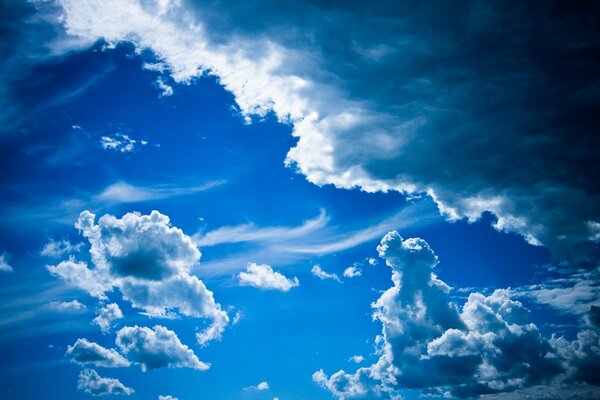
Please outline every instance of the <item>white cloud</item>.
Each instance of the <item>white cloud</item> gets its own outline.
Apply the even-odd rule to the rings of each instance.
[[[105,204],[116,204],[142,202],[158,200],[197,193],[208,190],[226,183],[225,181],[211,181],[201,185],[189,186],[157,185],[150,187],[132,185],[125,182],[117,182],[107,187],[103,191],[92,198],[92,203]]]
[[[78,253],[81,249],[84,243],[73,244],[68,240],[55,241],[51,239],[45,245],[41,252],[41,256],[56,257],[60,257],[66,254],[70,255],[74,253]]]
[[[179,400],[179,399],[170,395],[159,395],[158,400]]]
[[[170,85],[166,84],[163,78],[159,77],[155,82],[155,86],[162,92],[159,95],[159,97],[167,97],[173,95],[174,92],[172,87]]]
[[[363,362],[364,361],[364,357],[361,355],[356,355],[351,357],[350,356],[349,361],[355,362],[353,363],[359,364]]]
[[[350,266],[344,270],[343,276],[347,278],[349,278],[360,277],[362,274],[361,270],[358,267],[354,266]]]
[[[12,266],[8,264],[8,257],[7,253],[4,253],[0,254],[0,271],[5,272],[12,272],[13,270]]]
[[[128,356],[129,360],[139,364],[143,371],[167,367],[170,368],[190,368],[200,370],[205,370],[209,369],[210,365],[199,360],[192,350],[182,343],[174,332],[160,325],[157,325],[152,328],[134,326],[122,328],[117,334],[116,343],[124,354]]]
[[[48,308],[60,312],[80,312],[86,310],[86,306],[77,300],[71,300],[73,301],[65,302],[53,301],[48,304]]]
[[[113,395],[130,395],[135,392],[133,389],[125,386],[117,379],[100,377],[95,370],[89,369],[85,369],[79,374],[78,389],[94,396]]]
[[[102,136],[100,142],[103,149],[112,150],[117,152],[126,153],[132,152],[135,148],[137,141],[131,138],[127,135],[118,133],[112,136]]]
[[[337,274],[333,273],[328,273],[323,270],[318,264],[315,264],[311,269],[311,273],[318,278],[322,280],[329,279],[336,280],[334,281],[341,282]]]
[[[124,41],[132,42],[138,50],[151,49],[160,61],[149,68],[168,73],[176,83],[188,83],[205,74],[215,75],[224,88],[232,93],[245,120],[272,112],[281,122],[291,122],[297,143],[288,153],[286,161],[317,185],[331,184],[345,188],[359,187],[366,191],[389,190],[431,196],[448,219],[467,218],[472,221],[488,210],[497,215],[496,229],[519,232],[532,243],[543,243],[556,248],[590,239],[588,221],[598,221],[598,195],[584,183],[594,179],[574,179],[580,160],[593,159],[596,146],[587,146],[589,124],[576,127],[581,138],[570,157],[562,157],[549,149],[560,147],[572,126],[546,123],[548,116],[573,110],[560,104],[541,104],[535,113],[521,114],[531,95],[552,92],[558,68],[539,71],[529,64],[521,65],[521,51],[539,36],[513,35],[521,18],[510,18],[502,7],[490,8],[510,22],[497,35],[503,38],[507,70],[500,75],[495,56],[469,57],[480,42],[468,37],[464,46],[454,46],[455,34],[463,30],[453,24],[446,32],[438,19],[446,12],[429,13],[423,7],[403,16],[404,23],[398,27],[394,11],[383,17],[376,7],[366,11],[350,4],[330,9],[317,7],[309,28],[304,18],[281,14],[248,28],[247,16],[236,7],[221,8],[212,4],[197,5],[198,10],[181,1],[144,2],[137,0],[82,1],[59,0],[65,12],[61,21],[69,34],[91,43],[102,37],[111,45]],[[276,22],[285,15],[287,24],[297,27],[279,35]],[[293,35],[310,29],[313,47]],[[342,27],[361,16],[353,35],[347,35]],[[447,74],[447,59],[460,60],[456,74]],[[415,38],[414,33],[420,25],[434,27]],[[479,88],[488,87],[501,93],[492,97]],[[490,109],[520,118],[498,118]],[[539,85],[526,78],[534,73],[543,84]],[[444,165],[444,175],[435,172],[438,165]],[[363,66],[359,72],[354,68],[357,58]],[[563,29],[549,29],[547,33],[552,36]],[[337,51],[322,51],[337,43]],[[562,63],[571,62],[563,57],[553,60]],[[376,39],[370,32],[383,29]],[[579,38],[564,38],[580,45]],[[223,21],[231,21],[232,27],[223,27]],[[584,89],[572,86],[568,93]],[[538,132],[549,131],[542,139]],[[420,65],[432,66],[425,71]]]
[[[110,291],[111,287],[101,275],[100,275],[94,270],[89,269],[85,262],[76,262],[73,256],[71,256],[68,261],[63,261],[54,266],[51,265],[45,266],[51,274],[62,279],[70,286],[72,286],[82,290],[99,299],[106,299],[105,292]]]
[[[313,374],[313,380],[339,398],[371,398],[381,396],[388,398],[396,396],[402,388],[421,389],[423,394],[430,394],[441,388],[456,397],[473,397],[488,393],[509,392],[553,381],[600,383],[596,377],[589,374],[586,367],[600,361],[600,351],[597,345],[599,338],[597,331],[587,330],[580,332],[576,341],[571,342],[555,336],[546,341],[535,325],[529,322],[529,311],[521,303],[510,298],[510,290],[497,290],[488,296],[472,292],[460,311],[449,299],[450,288],[433,273],[439,260],[427,243],[419,238],[403,239],[396,231],[386,234],[378,248],[379,254],[391,269],[393,285],[374,304],[374,318],[382,323],[382,333],[376,338],[378,361],[369,367],[359,369],[354,373],[338,372],[329,377],[321,370]]]
[[[377,265],[377,260],[374,258],[369,258],[368,261],[369,265],[373,266],[376,265]]]
[[[271,389],[270,388],[269,384],[265,381],[261,382],[256,386],[256,389],[262,391],[267,390]]]
[[[97,317],[93,319],[93,323],[100,327],[101,331],[105,333],[109,332],[113,321],[123,318],[123,314],[117,303],[111,303],[99,308]]]
[[[86,338],[80,338],[72,345],[68,347],[65,355],[77,364],[84,365],[92,365],[100,367],[116,368],[121,367],[126,367],[130,366],[130,362],[113,349],[107,349],[93,342],[89,342]]]
[[[272,266],[261,264],[249,263],[247,266],[246,271],[238,274],[239,281],[242,286],[252,286],[264,290],[277,290],[286,292],[290,290],[291,288],[299,286],[299,281],[297,277],[291,279],[286,277],[282,274],[273,270]]]

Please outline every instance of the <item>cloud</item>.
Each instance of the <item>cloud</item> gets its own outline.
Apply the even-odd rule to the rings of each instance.
[[[98,311],[98,316],[93,319],[93,323],[100,327],[101,331],[105,333],[109,332],[113,321],[123,318],[123,314],[117,303],[111,303],[101,307]]]
[[[127,135],[118,133],[112,136],[102,136],[100,142],[103,149],[108,150],[112,150],[117,152],[126,153],[132,152],[135,148],[137,141],[131,138]]]
[[[160,60],[161,67],[176,83],[188,83],[205,74],[213,74],[232,95],[246,120],[272,113],[281,121],[292,124],[297,143],[288,153],[286,161],[317,185],[332,184],[344,188],[359,187],[368,191],[387,190],[430,195],[447,218],[476,220],[486,210],[497,215],[496,229],[521,233],[529,242],[550,246],[557,254],[572,252],[596,239],[600,214],[597,167],[591,160],[598,159],[596,78],[598,45],[595,39],[596,4],[580,8],[569,4],[521,3],[506,7],[491,3],[472,3],[458,9],[452,5],[410,4],[386,4],[366,8],[356,2],[333,6],[295,2],[273,14],[274,4],[268,1],[254,5],[258,16],[270,11],[270,18],[248,18],[247,8],[217,1],[199,4],[175,2],[107,1],[101,3],[60,0],[65,16],[60,21],[70,35],[91,42],[101,38],[112,44],[123,41],[131,42],[139,49],[151,49]],[[346,28],[355,27],[350,35]]]
[[[60,312],[80,312],[86,310],[86,306],[77,300],[71,300],[73,301],[65,302],[53,301],[48,304],[48,308]]]
[[[274,271],[272,267],[268,265],[262,264],[249,263],[245,272],[239,272],[238,277],[239,281],[242,286],[252,286],[264,290],[277,290],[285,292],[300,285],[298,278],[296,276],[292,279],[286,277],[282,274]]]
[[[224,181],[211,181],[201,185],[191,186],[155,185],[151,187],[132,185],[121,181],[110,185],[101,192],[92,198],[92,203],[105,204],[113,204],[134,203],[165,199],[179,196],[183,196],[209,190],[227,183]]]
[[[139,364],[144,371],[168,367],[169,368],[190,368],[200,370],[205,370],[209,369],[210,365],[199,360],[192,350],[180,342],[176,334],[172,331],[160,325],[157,325],[152,328],[134,326],[122,328],[117,334],[116,343],[124,354],[126,354],[131,361]]]
[[[336,280],[334,281],[340,282],[342,282],[341,281],[337,275],[338,274],[332,273],[328,273],[323,270],[320,266],[321,265],[315,264],[311,269],[311,273],[318,278],[322,280],[329,279]]]
[[[363,362],[364,361],[364,357],[361,355],[356,355],[351,357],[350,356],[349,361],[355,362],[353,363],[359,364]]]
[[[73,259],[60,263],[57,267],[48,266],[51,273],[61,277],[69,284],[85,290],[93,296],[102,299],[107,299],[105,293],[115,287],[119,289],[124,299],[150,316],[174,318],[179,315],[197,318],[211,318],[212,324],[205,330],[197,334],[198,342],[203,345],[212,340],[219,339],[229,321],[228,315],[214,299],[213,295],[197,277],[190,274],[191,268],[198,263],[201,255],[191,239],[179,229],[171,226],[169,218],[155,210],[148,215],[136,213],[127,213],[120,219],[108,214],[102,217],[95,224],[95,215],[87,211],[83,211],[75,225],[91,244],[90,253],[95,269],[89,269],[85,263],[76,263]]]
[[[113,349],[107,349],[95,343],[91,342],[84,338],[80,338],[72,345],[68,347],[65,355],[70,358],[76,363],[82,365],[93,365],[99,367],[106,367],[111,368],[126,367],[130,366],[130,362]]]
[[[343,275],[344,277],[349,278],[360,277],[362,274],[361,270],[355,266],[350,266],[344,270]]]
[[[473,397],[491,393],[509,392],[559,381],[565,384],[584,383],[596,385],[600,383],[588,369],[600,360],[599,333],[593,330],[581,330],[576,340],[571,342],[561,337],[544,338],[534,324],[529,322],[529,311],[519,302],[510,298],[510,290],[498,289],[488,296],[478,293],[471,293],[461,309],[449,300],[450,288],[433,273],[439,260],[426,241],[418,238],[403,239],[396,231],[386,234],[377,249],[380,255],[391,269],[393,286],[382,294],[373,305],[374,311],[373,317],[382,323],[382,333],[376,338],[378,361],[371,366],[359,369],[354,373],[339,371],[328,377],[322,369],[312,376],[315,382],[339,398],[394,398],[401,389],[420,389],[424,395],[439,390],[460,398]]]
[[[58,258],[66,254],[70,254],[77,253],[82,249],[83,243],[73,244],[68,240],[55,241],[51,239],[45,244],[40,254],[43,256],[54,257]]]
[[[159,395],[158,400],[179,400],[178,398],[168,395]]]
[[[374,258],[369,258],[368,261],[369,265],[373,266],[377,265],[377,260]]]
[[[78,288],[99,299],[107,299],[105,292],[110,291],[111,287],[101,275],[94,270],[89,269],[85,262],[76,262],[72,255],[68,261],[63,261],[54,266],[48,264],[46,267],[51,274],[64,280],[67,285]]]
[[[172,96],[174,92],[172,86],[169,85],[165,83],[164,79],[160,77],[155,81],[155,85],[160,91],[159,97],[167,97]]]
[[[8,264],[8,257],[7,253],[4,253],[0,254],[0,271],[5,272],[12,272],[13,270],[12,266]]]
[[[269,390],[270,388],[269,384],[265,381],[261,382],[255,387],[255,388],[260,391]]]
[[[79,374],[78,389],[94,396],[113,395],[130,395],[135,392],[133,389],[125,386],[117,379],[100,377],[96,371],[92,369],[85,369]]]

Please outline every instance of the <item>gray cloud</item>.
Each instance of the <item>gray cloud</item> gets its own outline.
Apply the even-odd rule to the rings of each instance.
[[[374,304],[374,318],[382,323],[382,334],[376,338],[378,361],[369,367],[361,368],[354,373],[339,371],[328,377],[322,369],[312,376],[315,382],[341,399],[382,397],[393,398],[402,389],[420,389],[425,394],[448,393],[456,397],[476,397],[484,394],[510,392],[553,382],[562,382],[563,386],[580,383],[595,385],[600,383],[590,369],[600,361],[600,336],[596,330],[582,330],[574,342],[555,336],[548,340],[543,337],[536,326],[529,322],[529,311],[519,302],[510,298],[510,290],[498,289],[488,296],[478,293],[471,293],[461,310],[449,300],[450,288],[434,274],[434,269],[439,260],[425,240],[416,238],[404,239],[394,230],[385,236],[378,247],[379,254],[391,269],[393,285]]]
[[[85,369],[79,374],[78,385],[78,389],[94,396],[115,395],[131,395],[135,391],[131,388],[127,387],[121,383],[118,379],[101,377],[94,369]]]
[[[80,338],[72,345],[68,347],[65,355],[70,358],[75,362],[82,365],[92,365],[102,367],[108,367],[112,368],[123,367],[128,367],[130,362],[113,349],[107,349],[93,342],[89,342],[86,338]]]
[[[143,371],[167,367],[170,368],[190,368],[200,370],[205,370],[209,369],[210,365],[200,361],[190,348],[181,343],[175,333],[160,325],[157,325],[152,328],[134,326],[122,328],[117,334],[116,342],[123,353],[127,355],[130,360],[139,364]]]

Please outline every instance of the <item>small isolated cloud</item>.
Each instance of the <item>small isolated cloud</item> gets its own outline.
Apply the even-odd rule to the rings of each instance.
[[[355,266],[350,266],[344,270],[343,276],[347,278],[350,278],[359,277],[362,275],[362,271],[358,268]]]
[[[48,304],[48,308],[55,311],[63,313],[66,312],[81,312],[88,308],[77,300],[73,300],[68,302],[53,301]]]
[[[107,333],[110,329],[113,321],[123,318],[123,314],[117,303],[111,303],[101,307],[98,311],[98,316],[93,319],[93,323],[100,327],[100,328],[103,333]]]
[[[351,357],[350,356],[349,361],[355,362],[353,363],[359,364],[363,362],[364,361],[364,357],[361,355],[356,355]]]
[[[299,281],[297,277],[291,279],[278,272],[275,272],[271,266],[262,264],[249,263],[245,272],[242,272],[238,274],[239,281],[242,286],[252,286],[264,290],[277,290],[286,292],[290,290],[291,288],[299,286]]]
[[[172,86],[171,86],[166,83],[165,82],[163,78],[159,77],[155,82],[155,87],[161,91],[161,92],[158,97],[167,97],[173,95],[174,92]]]
[[[94,369],[85,369],[79,374],[78,389],[94,396],[113,395],[130,395],[135,392],[133,389],[125,386],[117,379],[100,377]]]
[[[72,345],[68,347],[65,355],[71,359],[74,362],[81,365],[91,365],[99,367],[109,367],[111,368],[126,367],[130,366],[130,362],[121,355],[115,349],[107,349],[93,342],[89,342],[86,338],[80,338]]]
[[[269,384],[265,381],[264,381],[260,383],[256,386],[257,391],[258,390],[266,390],[270,389],[270,388]]]
[[[116,343],[124,354],[128,356],[129,360],[140,365],[143,371],[164,368],[190,368],[198,370],[205,370],[209,369],[210,365],[199,360],[192,350],[182,343],[174,332],[160,325],[157,325],[152,328],[135,326],[122,328],[117,334]]]
[[[103,149],[117,151],[115,152],[128,153],[134,151],[137,141],[131,138],[127,135],[118,133],[112,136],[102,136],[100,142]]]
[[[328,273],[323,270],[318,264],[316,264],[312,267],[311,272],[312,274],[322,280],[329,279],[336,280],[334,281],[340,282],[342,282],[341,281],[337,275],[338,274],[332,273]]]
[[[7,253],[4,253],[0,254],[0,271],[5,272],[12,272],[13,270],[12,266],[8,264],[8,257]]]
[[[77,253],[82,249],[83,243],[72,244],[69,240],[54,241],[53,239],[50,239],[48,243],[45,244],[40,254],[43,256],[52,257],[60,257],[66,254],[72,254]]]
[[[369,264],[369,265],[373,266],[377,265],[377,259],[373,258],[368,258],[368,260],[367,260]]]
[[[170,395],[159,395],[158,398],[158,400],[179,400],[179,399]]]

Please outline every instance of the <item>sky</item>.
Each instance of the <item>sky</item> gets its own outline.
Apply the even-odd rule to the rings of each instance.
[[[0,0],[0,397],[14,399],[56,399],[117,398],[168,400],[232,399],[280,400],[470,398],[493,399],[593,399],[600,398],[600,156],[600,58],[600,4],[592,1],[461,1],[289,1],[253,0],[244,2],[173,0]]]

